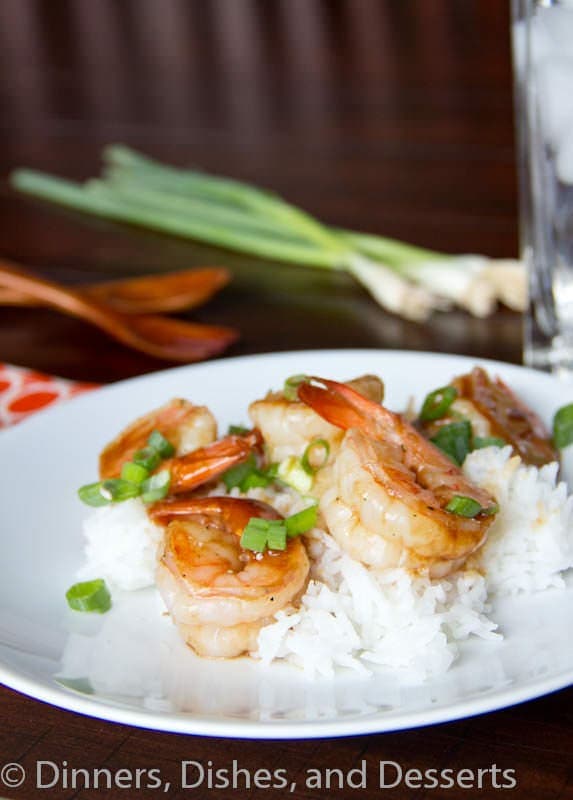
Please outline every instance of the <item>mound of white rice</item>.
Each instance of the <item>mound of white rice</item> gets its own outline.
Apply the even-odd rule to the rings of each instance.
[[[476,561],[486,576],[489,594],[506,594],[529,593],[564,585],[562,573],[573,565],[573,497],[568,497],[566,483],[557,483],[558,463],[549,464],[539,469],[524,465],[518,456],[512,456],[510,447],[478,450],[469,455],[464,464],[464,471],[472,481],[486,489],[496,498],[500,510]]]
[[[139,589],[154,585],[159,546],[163,536],[162,528],[153,523],[148,516],[143,502],[137,497],[124,502],[98,508],[85,520],[83,529],[86,542],[85,546],[87,562],[78,575],[81,580],[103,577],[110,586],[129,591]]]
[[[477,571],[469,571],[450,580],[433,581],[423,577],[414,577],[401,568],[376,573],[366,568],[345,554],[329,534],[315,529],[310,538],[309,550],[313,561],[312,578],[298,610],[290,614],[278,612],[276,623],[263,628],[260,633],[258,656],[265,664],[282,657],[302,668],[307,674],[331,677],[337,666],[348,667],[369,675],[368,663],[407,670],[411,678],[420,679],[447,671],[458,652],[454,640],[467,638],[472,633],[483,638],[494,638],[496,625],[484,616],[486,596],[485,580]]]
[[[497,500],[501,509],[490,529],[487,543],[463,570],[442,580],[432,580],[397,569],[374,572],[350,558],[326,532],[316,529],[306,537],[312,562],[311,580],[298,608],[278,611],[275,622],[261,629],[256,656],[264,665],[280,659],[293,663],[310,676],[332,676],[340,666],[369,675],[374,664],[401,671],[409,680],[420,681],[445,672],[457,656],[458,643],[473,635],[486,639],[499,638],[495,622],[488,618],[487,595],[532,592],[563,585],[562,572],[573,566],[573,499],[567,497],[566,485],[557,483],[557,464],[538,469],[524,466],[518,457],[512,457],[510,449],[489,448],[470,453],[463,467],[470,479],[487,489]],[[114,586],[130,590],[152,585],[162,529],[149,521],[141,501],[133,500],[96,510],[85,524],[87,564],[81,576],[106,578]],[[292,490],[276,492],[255,488],[248,495],[271,503],[284,515],[297,512],[306,502]]]

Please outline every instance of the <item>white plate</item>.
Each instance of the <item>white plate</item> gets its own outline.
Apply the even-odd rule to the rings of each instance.
[[[87,511],[76,498],[76,487],[95,478],[97,454],[106,440],[136,416],[174,396],[186,396],[213,409],[224,431],[228,423],[246,422],[246,404],[272,387],[279,387],[287,375],[301,372],[345,379],[368,371],[380,374],[386,382],[388,406],[401,409],[412,394],[419,398],[477,363],[474,359],[408,352],[346,350],[289,353],[238,358],[166,371],[113,385],[46,412],[0,435],[0,457],[2,465],[0,559],[4,569],[0,590],[0,680],[15,689],[58,706],[100,718],[160,730],[209,735],[257,738],[298,738],[349,735],[403,729],[455,719],[508,706],[569,685],[573,675],[573,587],[497,603],[494,615],[505,635],[502,642],[471,641],[462,647],[461,657],[443,679],[413,688],[403,687],[386,674],[367,679],[344,674],[331,681],[307,681],[296,669],[279,666],[266,670],[246,658],[224,663],[198,659],[180,644],[167,621],[158,613],[154,591],[138,593],[100,619],[78,620],[67,610],[64,595],[82,561],[81,521]],[[496,362],[481,362],[505,378],[548,423],[557,407],[572,401],[571,391],[547,375]],[[82,678],[88,662],[93,694],[83,680],[70,689],[58,682],[64,660],[66,673]]]

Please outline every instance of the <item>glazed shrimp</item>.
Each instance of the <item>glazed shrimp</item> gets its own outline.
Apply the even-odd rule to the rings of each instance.
[[[232,657],[256,650],[259,629],[270,622],[277,611],[296,601],[305,589],[309,572],[309,562],[304,545],[299,538],[289,539],[286,550],[257,553],[241,548],[240,535],[250,518],[282,519],[281,515],[267,504],[253,500],[227,497],[204,497],[158,503],[151,509],[151,517],[166,524],[164,545],[156,575],[156,583],[174,622],[185,641],[201,656]]]
[[[171,476],[170,493],[176,494],[191,491],[217,477],[227,469],[248,459],[251,453],[261,447],[261,436],[255,429],[243,435],[231,435],[216,441],[216,422],[210,411],[205,406],[195,406],[184,399],[177,399],[140,418],[123,430],[100,454],[100,478],[105,479],[119,476],[123,464],[131,459],[135,452],[146,445],[149,434],[154,430],[159,430],[168,441],[176,447],[176,456],[161,462],[157,469],[169,471]]]
[[[558,460],[558,454],[542,421],[531,409],[527,407],[499,377],[492,379],[484,369],[476,367],[470,373],[456,377],[451,384],[457,391],[457,397],[451,405],[447,415],[432,423],[421,423],[421,428],[431,437],[441,425],[447,424],[462,416],[470,421],[474,435],[484,437],[499,437],[509,444],[525,463],[538,466]]]
[[[366,399],[345,385],[323,379],[312,379],[298,388],[298,397],[329,421],[347,431],[331,467],[330,484],[320,500],[320,508],[330,533],[351,556],[374,568],[403,567],[427,570],[432,577],[442,577],[458,567],[483,543],[496,510],[495,503],[487,493],[472,484],[448,458],[402,417]],[[446,506],[457,495],[477,502],[482,511],[473,518],[464,517],[446,510]]]
[[[103,479],[116,477],[120,475],[123,463],[130,460],[136,451],[144,448],[152,431],[157,429],[176,449],[176,455],[182,456],[196,449],[211,444],[217,437],[217,422],[207,407],[194,405],[185,399],[177,398],[137,419],[118,434],[104,449],[100,455],[99,466],[100,477]]]
[[[270,461],[279,462],[290,456],[301,457],[309,443],[317,438],[328,442],[332,453],[343,437],[343,432],[337,427],[329,423],[308,406],[297,400],[288,400],[282,392],[269,392],[265,398],[252,402],[249,407],[249,415],[254,425],[261,431]],[[381,380],[375,375],[363,375],[347,384],[364,396],[377,403],[382,401],[384,388]]]

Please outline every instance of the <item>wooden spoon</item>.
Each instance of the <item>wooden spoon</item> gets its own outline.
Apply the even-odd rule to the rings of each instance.
[[[228,270],[218,267],[205,267],[178,272],[111,281],[79,287],[73,290],[79,296],[97,301],[123,314],[169,313],[200,306],[204,303],[215,293],[229,282],[230,276]],[[2,285],[2,266],[6,263],[9,269],[15,266],[0,260],[0,305],[37,306],[44,304],[41,298],[17,291]]]
[[[81,295],[72,290],[26,272],[19,267],[4,261],[0,269],[0,281],[4,287],[40,300],[43,305],[47,305],[88,322],[103,330],[111,336],[126,345],[158,358],[184,362],[199,361],[218,354],[238,338],[238,333],[229,328],[191,323],[165,317],[148,315],[130,316],[118,312],[93,299]]]

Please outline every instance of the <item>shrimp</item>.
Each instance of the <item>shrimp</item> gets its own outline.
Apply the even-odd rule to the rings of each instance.
[[[309,572],[309,561],[304,544],[299,538],[289,539],[286,550],[255,553],[240,547],[240,535],[250,518],[281,519],[281,515],[269,505],[250,499],[226,497],[202,497],[166,501],[156,504],[150,511],[151,518],[166,524],[164,544],[156,574],[156,583],[174,622],[185,641],[201,656],[228,658],[256,650],[259,630],[271,621],[276,612],[297,601],[306,588]]]
[[[451,385],[457,390],[458,395],[445,416],[432,423],[421,423],[423,430],[430,436],[434,435],[440,426],[451,422],[460,416],[467,418],[471,423],[474,435],[485,437],[498,437],[507,442],[526,464],[539,466],[558,460],[558,454],[542,421],[532,410],[527,407],[499,377],[492,379],[483,368],[476,367],[470,373],[459,376],[453,380]]]
[[[158,430],[176,449],[176,455],[182,456],[199,447],[205,446],[213,442],[217,435],[217,424],[214,417],[206,406],[196,406],[183,398],[177,398],[134,421],[116,436],[104,449],[100,455],[99,465],[100,477],[103,479],[119,477],[123,463],[130,460],[137,451],[145,447],[149,436],[153,430]]]
[[[402,567],[425,570],[433,577],[441,577],[458,568],[484,541],[497,509],[490,495],[470,482],[457,466],[402,417],[370,401],[343,384],[321,379],[312,379],[298,387],[298,396],[331,423],[345,429],[346,433],[330,469],[329,486],[320,499],[320,509],[330,533],[352,557],[373,568]],[[478,502],[481,511],[474,518],[464,517],[447,510],[447,505],[457,495]]]
[[[344,435],[342,431],[322,418],[309,407],[300,401],[287,399],[282,392],[269,392],[265,398],[252,402],[249,407],[249,414],[253,423],[261,432],[271,461],[279,462],[290,456],[301,457],[309,443],[316,439],[322,439],[328,442],[332,454]],[[346,384],[374,402],[381,402],[384,388],[381,380],[375,375],[364,375]]]
[[[176,449],[176,456],[161,462],[157,469],[170,471],[170,492],[174,494],[190,491],[217,477],[223,472],[233,466],[247,460],[252,452],[261,448],[262,442],[259,432],[254,430],[242,435],[231,435],[216,441],[216,422],[210,411],[204,406],[195,406],[187,400],[176,399],[138,419],[121,432],[112,442],[105,447],[100,456],[100,478],[105,479],[119,476],[124,463],[132,458],[135,452],[146,445],[149,434],[154,430],[159,430]]]

